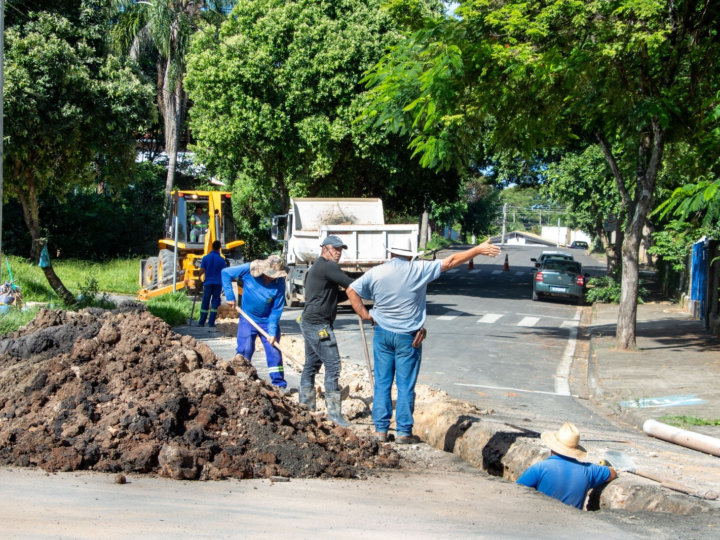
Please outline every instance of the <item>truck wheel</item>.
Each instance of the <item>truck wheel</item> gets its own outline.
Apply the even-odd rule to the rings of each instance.
[[[167,278],[172,276],[173,269],[174,263],[174,252],[170,250],[166,249],[162,249],[159,253],[158,262],[159,260],[158,269],[158,281],[163,282]]]
[[[299,307],[300,302],[295,295],[293,289],[292,291],[293,286],[290,282],[286,280],[286,293],[285,297],[286,301],[286,305],[290,307]]]
[[[157,257],[150,257],[147,261],[143,273],[143,287],[149,287],[153,286],[157,284],[158,272],[158,262],[159,262]]]

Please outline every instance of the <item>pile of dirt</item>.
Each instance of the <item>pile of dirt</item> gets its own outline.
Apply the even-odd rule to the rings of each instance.
[[[30,324],[0,339],[0,464],[23,466],[37,465],[50,472],[89,469],[105,472],[157,473],[176,479],[252,478],[278,476],[311,477],[356,477],[376,467],[397,467],[398,454],[373,439],[358,438],[352,431],[323,422],[259,378],[250,363],[240,356],[228,362],[218,358],[205,344],[173,332],[167,324],[145,311],[144,306],[128,302],[111,312],[95,309],[74,312],[42,310]]]

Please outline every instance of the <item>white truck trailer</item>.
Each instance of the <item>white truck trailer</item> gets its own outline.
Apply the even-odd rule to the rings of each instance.
[[[292,198],[289,214],[273,217],[272,237],[279,241],[279,224],[281,219],[286,219],[283,254],[289,269],[286,285],[286,304],[294,307],[305,300],[305,283],[307,272],[313,263],[320,255],[322,241],[329,235],[339,236],[348,248],[343,253],[339,263],[344,272],[352,277],[359,277],[371,268],[387,261],[390,257],[385,247],[390,247],[400,240],[410,239],[413,249],[417,249],[419,224],[385,225],[382,200],[374,198]]]

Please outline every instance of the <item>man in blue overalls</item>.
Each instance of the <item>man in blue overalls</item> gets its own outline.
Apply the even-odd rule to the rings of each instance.
[[[221,302],[221,294],[222,290],[221,279],[221,271],[227,267],[226,261],[222,256],[220,250],[222,245],[218,240],[212,243],[212,251],[207,255],[202,258],[199,274],[205,276],[203,288],[203,295],[200,312],[199,326],[204,326],[207,319],[209,327],[215,327],[215,322],[217,315],[217,310]],[[209,311],[209,321],[208,318],[208,309]]]
[[[228,305],[232,308],[237,304],[232,287],[232,280],[238,278],[243,280],[242,310],[261,328],[271,337],[269,342],[261,334],[261,339],[266,355],[267,363],[272,384],[282,388],[286,387],[282,357],[279,351],[272,345],[280,339],[279,321],[285,304],[285,279],[287,272],[280,256],[272,255],[266,260],[259,260],[222,270],[222,285]],[[259,333],[241,314],[239,319],[236,352],[251,361],[255,348],[255,340]]]

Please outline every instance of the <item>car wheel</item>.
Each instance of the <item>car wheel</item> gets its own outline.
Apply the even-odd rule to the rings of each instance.
[[[534,290],[533,289],[532,296],[532,300],[535,301],[539,301],[540,299],[540,295]]]
[[[580,306],[584,306],[586,302],[585,299],[585,295],[584,293],[580,295],[577,300],[577,305]]]

